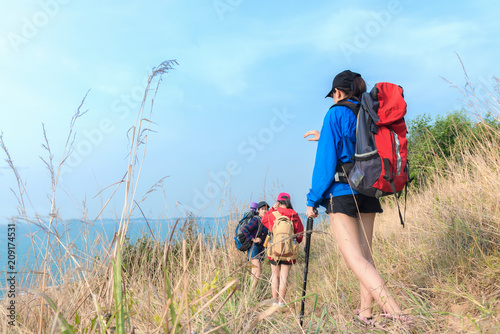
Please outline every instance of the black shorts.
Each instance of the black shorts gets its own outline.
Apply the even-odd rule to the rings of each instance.
[[[274,260],[269,259],[269,263],[273,265],[293,265],[294,263],[295,262],[281,261],[277,261],[277,262]]]
[[[359,213],[382,213],[383,211],[381,207],[379,199],[372,197],[367,196],[360,194],[353,195],[344,195],[330,198],[323,201],[322,206],[326,207],[326,213],[342,213],[352,217],[358,217],[358,207],[359,209]]]

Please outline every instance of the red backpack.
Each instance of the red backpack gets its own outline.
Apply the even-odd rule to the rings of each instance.
[[[343,164],[337,168],[336,180],[349,183],[353,190],[365,195],[378,198],[392,194],[396,195],[396,202],[399,192],[408,184],[407,147],[407,128],[404,118],[407,106],[404,99],[403,90],[400,86],[391,83],[384,82],[376,84],[372,90],[363,94],[360,105],[359,110],[353,110],[357,115],[356,140],[356,148],[352,163]],[[400,212],[399,214],[404,227],[404,223]]]

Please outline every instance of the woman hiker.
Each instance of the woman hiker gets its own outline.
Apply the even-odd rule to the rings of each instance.
[[[262,223],[267,227],[269,231],[272,231],[276,218],[275,212],[287,217],[292,221],[296,242],[301,244],[304,228],[297,212],[293,210],[289,194],[285,193],[280,193],[278,196],[277,201],[264,217],[262,219]],[[277,302],[273,304],[279,304],[279,306],[284,306],[288,276],[292,265],[296,262],[296,260],[288,261],[281,261],[272,257],[268,256],[269,262],[271,263],[272,273],[272,296]]]
[[[372,255],[372,238],[376,213],[383,212],[378,199],[359,194],[352,190],[348,183],[339,183],[334,181],[337,164],[350,162],[355,153],[357,117],[350,108],[345,106],[332,106],[325,116],[321,132],[313,130],[306,133],[303,137],[314,136],[308,140],[318,141],[318,145],[312,179],[312,186],[307,196],[307,216],[315,218],[318,214],[313,209],[321,205],[326,208],[332,230],[344,259],[349,267],[355,274],[360,282],[361,305],[359,310],[355,310],[358,319],[368,325],[373,324],[372,311],[374,301],[382,307],[387,317],[403,320],[407,319],[397,303],[388,290],[383,279],[375,267]],[[361,96],[366,90],[366,84],[360,74],[347,70],[340,73],[334,78],[331,91],[325,96],[333,98],[335,104],[341,103],[355,105],[360,103]]]
[[[251,261],[252,267],[251,271],[252,277],[251,291],[253,291],[257,284],[262,272],[261,263],[265,257],[265,249],[263,245],[265,239],[268,233],[268,229],[261,222],[262,217],[268,212],[269,206],[265,201],[260,201],[256,207],[258,215],[252,218],[242,229],[243,234],[246,236],[247,240],[254,242],[252,246],[247,252],[247,255]]]

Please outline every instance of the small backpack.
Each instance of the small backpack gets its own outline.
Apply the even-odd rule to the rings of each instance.
[[[247,224],[257,215],[256,211],[252,210],[251,210],[247,212],[246,212],[243,217],[238,223],[236,226],[235,233],[235,238],[234,236],[235,244],[237,249],[243,252],[245,252],[249,250],[253,244],[252,240],[247,240],[246,235],[242,232],[242,228]]]
[[[356,148],[352,163],[338,164],[335,179],[340,182],[348,182],[353,190],[368,196],[378,198],[388,195],[395,194],[397,203],[398,195],[405,187],[409,181],[407,159],[407,128],[404,118],[407,108],[402,87],[391,83],[384,82],[376,84],[372,90],[363,94],[361,100],[360,107],[347,106],[357,115],[356,138]],[[404,222],[399,211],[401,222],[404,228]]]
[[[286,216],[282,215],[277,211],[274,211],[273,214],[276,218],[271,232],[270,241],[270,245],[267,249],[267,256],[277,261],[285,261],[289,262],[297,259],[298,255],[298,246],[294,242],[294,228],[292,220]]]

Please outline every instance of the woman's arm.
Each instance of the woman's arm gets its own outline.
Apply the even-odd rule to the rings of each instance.
[[[270,231],[272,230],[272,226],[274,219],[274,215],[271,213],[275,211],[272,207],[262,218],[261,221],[264,226]]]
[[[258,228],[259,220],[258,222],[258,217],[253,217],[246,225],[242,227],[242,232],[248,240],[252,240],[254,238]]]
[[[307,206],[314,207],[318,207],[324,194],[333,182],[338,158],[337,153],[337,147],[341,141],[341,137],[339,132],[339,128],[334,119],[334,108],[332,108],[326,115],[325,117],[317,150],[312,180],[312,186],[307,196]]]
[[[297,236],[296,237],[297,242],[300,243],[301,243],[303,239],[303,235],[304,229],[303,225],[299,216],[297,212],[295,215],[294,213],[292,220],[294,224],[294,232]]]
[[[306,216],[309,217],[314,218],[318,217],[318,212],[314,207],[308,206],[307,207]]]
[[[312,135],[313,137],[314,138],[309,138],[306,140],[311,141],[318,141],[320,137],[320,132],[316,130],[311,130],[307,132],[306,132],[303,137],[306,138]]]

